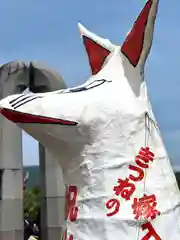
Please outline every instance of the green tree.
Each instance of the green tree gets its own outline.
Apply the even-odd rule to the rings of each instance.
[[[36,220],[37,218],[38,210],[40,206],[40,189],[39,187],[35,187],[31,189],[26,189],[24,193],[24,216],[26,217],[30,217],[32,220]]]

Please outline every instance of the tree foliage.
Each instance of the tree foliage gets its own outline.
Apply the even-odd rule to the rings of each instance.
[[[24,216],[33,219],[31,220],[35,220],[37,219],[38,211],[40,207],[40,188],[38,187],[33,187],[35,188],[27,189],[24,192]]]

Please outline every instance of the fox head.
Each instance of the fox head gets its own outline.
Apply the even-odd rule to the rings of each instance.
[[[144,66],[152,44],[154,25],[159,0],[148,0],[127,36],[122,46],[117,46],[106,40],[88,31],[80,23],[79,26],[82,38],[87,51],[92,72],[92,76],[82,85],[77,87],[58,91],[40,94],[21,94],[9,96],[0,102],[1,113],[7,118],[17,124],[28,133],[47,147],[58,154],[61,146],[63,146],[60,153],[64,154],[71,151],[78,155],[84,147],[92,143],[99,134],[105,127],[110,126],[108,131],[110,135],[117,131],[117,123],[119,126],[127,114],[134,119],[145,114],[149,109],[147,94],[143,76]]]

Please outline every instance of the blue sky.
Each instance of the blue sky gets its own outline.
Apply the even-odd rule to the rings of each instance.
[[[82,22],[87,28],[101,36],[108,38],[113,42],[117,44],[122,43],[125,36],[135,19],[145,1],[141,0],[114,0],[108,1],[98,0],[93,0],[89,1],[85,0],[67,1],[51,0],[10,0],[8,1],[2,1],[0,19],[1,24],[0,33],[1,38],[0,45],[0,63],[4,63],[8,61],[17,59],[32,60],[39,60],[47,63],[58,70],[65,80],[68,86],[74,86],[83,82],[90,74],[86,55],[79,34],[77,26],[78,21]],[[179,26],[180,4],[179,0],[174,0],[168,1],[160,0],[159,14],[157,19],[153,47],[146,66],[146,79],[150,97],[157,120],[160,125],[165,143],[174,165],[180,165],[180,112],[179,108],[180,104],[180,30]],[[38,155],[37,142],[30,137],[24,134],[24,163],[30,165],[38,163]]]

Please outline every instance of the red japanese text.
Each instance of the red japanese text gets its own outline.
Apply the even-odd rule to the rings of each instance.
[[[105,214],[109,217],[112,216],[118,213],[120,209],[120,202],[116,199],[111,199],[107,201],[106,206],[107,209],[112,209],[113,211],[109,213]]]
[[[76,186],[72,185],[71,185],[67,187],[66,192],[66,207],[65,211],[66,213],[65,219],[70,221],[73,222],[77,220],[78,213],[77,200],[78,190]],[[66,231],[64,233],[63,240],[73,240],[73,235],[69,235],[71,236],[67,237],[67,228]]]
[[[138,198],[134,198],[134,203],[132,204],[133,214],[135,214],[135,219],[139,220],[140,217],[144,217],[146,219],[155,219],[157,215],[160,215],[160,212],[155,208],[157,204],[156,200],[156,196],[154,195],[148,195],[150,196],[144,195],[144,197],[137,199]]]
[[[145,169],[149,167],[148,163],[151,162],[153,162],[154,158],[155,155],[149,149],[149,147],[145,147],[144,149],[142,146],[138,154],[135,158],[135,161],[138,166],[131,165],[130,164],[128,168],[131,170],[136,172],[137,176],[135,176],[131,174],[129,175],[129,179],[130,179],[135,182],[140,181],[144,178],[144,173],[143,168],[145,168]]]
[[[149,147],[141,147],[135,159],[136,166],[131,164],[127,167],[134,172],[134,176],[133,174],[129,174],[129,177],[125,179],[124,180],[119,178],[117,182],[119,184],[113,187],[113,189],[115,195],[120,196],[126,200],[130,200],[131,196],[132,196],[136,189],[136,187],[134,183],[137,182],[142,181],[145,175],[144,169],[148,168],[149,166],[149,162],[153,162],[154,158],[154,153],[150,151]],[[136,216],[134,217],[138,220],[140,216],[142,216],[147,219],[149,219],[147,218],[153,219],[158,215],[161,213],[157,210],[155,208],[157,204],[155,195],[150,195],[152,196],[144,196],[144,198],[140,198],[139,201],[136,197],[132,206],[133,210],[133,212]],[[105,215],[109,216],[112,216],[118,213],[120,208],[120,202],[116,199],[110,199],[106,204],[106,208],[110,209],[114,209],[113,211]]]
[[[148,222],[143,224],[142,225],[141,227],[143,231],[146,230],[148,230],[147,234],[140,240],[150,240],[152,236],[154,239],[155,240],[162,240],[160,236],[158,235],[150,222]]]
[[[77,188],[76,186],[70,185],[67,190],[66,197],[66,220],[69,219],[71,221],[76,221],[78,213],[78,208],[76,204],[77,196],[78,193]]]
[[[121,197],[127,200],[130,200],[131,195],[134,193],[135,189],[135,185],[133,183],[129,182],[129,179],[128,178],[124,179],[126,180],[118,179],[118,186],[114,186],[114,188],[113,189],[116,195],[121,195]]]
[[[149,147],[144,148],[142,147],[139,152],[135,159],[135,160],[137,164],[138,165],[142,168],[148,168],[149,166],[148,164],[151,160],[151,163],[154,159],[154,153],[152,153],[149,149]]]
[[[129,177],[131,180],[135,182],[140,181],[144,178],[144,171],[139,167],[131,165],[129,165],[129,169],[134,171],[139,174],[136,176],[136,177],[130,174]]]

